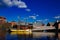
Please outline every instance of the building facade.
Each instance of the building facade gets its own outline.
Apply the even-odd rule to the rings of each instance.
[[[1,17],[0,15],[0,24],[2,24],[6,23],[6,18],[5,17]]]
[[[14,25],[18,25],[17,24],[15,21],[13,21],[11,22],[10,23],[13,28]]]

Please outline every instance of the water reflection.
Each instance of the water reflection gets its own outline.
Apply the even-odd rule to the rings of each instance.
[[[18,40],[17,35],[12,35],[8,33],[7,33],[5,37],[6,40]]]
[[[13,32],[10,33],[6,32],[1,32],[0,35],[0,40],[56,40],[55,33],[51,32],[50,33],[48,32],[34,32],[31,34],[20,34]],[[58,35],[59,40],[60,40],[60,32]],[[13,34],[12,35],[12,33],[13,33]]]
[[[7,33],[5,32],[0,30],[0,40],[5,40],[5,36],[7,36],[5,34]]]
[[[58,33],[58,39],[60,40],[60,33]]]
[[[23,34],[25,35],[18,35],[18,40],[32,40],[33,38],[32,33],[31,35],[27,35]]]
[[[56,40],[55,35],[55,33],[49,32],[51,33],[47,32],[34,32],[33,34],[33,38],[34,38],[38,40]]]

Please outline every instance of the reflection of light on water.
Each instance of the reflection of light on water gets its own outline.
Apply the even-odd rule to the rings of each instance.
[[[20,32],[16,31],[18,32],[11,32],[11,35],[20,34],[33,34],[30,32]]]
[[[33,34],[33,37],[37,37],[44,36],[50,36],[51,37],[55,35],[55,33],[51,32],[35,32],[31,33],[27,32],[11,32],[11,35],[20,34]]]
[[[55,35],[55,33],[49,32],[51,33],[47,32],[33,32],[33,37],[37,37],[46,36],[50,36],[51,37]]]
[[[60,33],[58,33],[58,36],[59,40],[60,40]]]

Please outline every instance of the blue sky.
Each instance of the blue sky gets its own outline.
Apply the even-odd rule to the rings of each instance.
[[[0,0],[0,16],[2,16],[6,17],[8,21],[14,21],[12,20],[18,21],[18,18],[16,17],[20,16],[20,20],[21,20],[25,21],[23,20],[27,18],[29,19],[26,21],[30,22],[39,21],[43,21],[44,23],[51,22],[52,22],[58,19],[59,21],[60,19],[60,0],[14,0],[16,1],[12,0]]]

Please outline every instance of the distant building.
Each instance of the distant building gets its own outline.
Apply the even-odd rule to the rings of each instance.
[[[29,29],[33,29],[33,24],[32,23],[28,23],[28,27]]]
[[[33,28],[40,27],[46,26],[41,22],[35,22],[37,23],[33,23]]]
[[[58,27],[60,30],[60,20],[58,23]]]
[[[6,23],[6,18],[1,16],[0,17],[0,24],[2,24]]]
[[[53,27],[54,23],[55,22],[48,22],[50,23],[50,27]]]
[[[18,25],[17,24],[15,21],[13,21],[11,22],[10,23],[13,28],[14,25]]]
[[[56,28],[60,29],[60,20],[57,20],[54,24],[55,27],[56,25]]]
[[[19,22],[17,23],[18,27],[18,28],[23,29],[32,29],[33,28],[33,24],[26,22],[20,21],[20,24]]]

